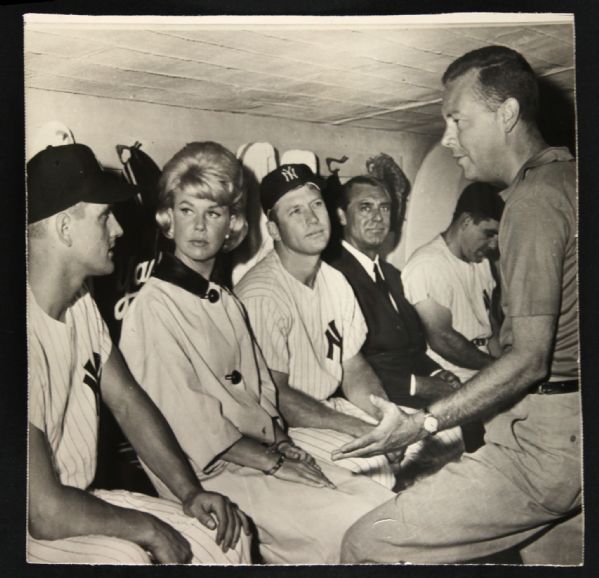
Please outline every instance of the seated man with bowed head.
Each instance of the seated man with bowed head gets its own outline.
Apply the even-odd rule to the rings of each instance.
[[[343,468],[319,460],[295,446],[278,411],[276,389],[249,326],[241,302],[213,278],[216,260],[221,252],[229,250],[242,241],[245,230],[245,189],[242,166],[231,152],[215,142],[196,142],[186,145],[165,165],[159,185],[158,221],[166,237],[174,241],[174,252],[165,252],[153,274],[140,291],[124,319],[121,340],[122,350],[131,370],[167,418],[205,488],[221,490],[242,506],[255,522],[262,561],[272,564],[339,564],[341,542],[346,529],[364,513],[392,497],[391,491],[364,476],[354,476]],[[172,493],[151,473],[160,496],[173,499]]]
[[[492,296],[496,285],[488,258],[497,248],[498,230],[504,203],[499,194],[499,189],[489,183],[475,182],[466,187],[459,198],[451,223],[446,230],[412,254],[402,273],[402,278],[408,300],[413,304],[423,323],[430,348],[429,355],[439,363],[465,381],[493,360],[489,347],[493,342]],[[498,343],[494,349],[497,354]]]
[[[360,353],[367,331],[363,315],[350,286],[342,274],[321,260],[321,253],[328,243],[330,232],[330,221],[320,190],[320,180],[305,164],[290,164],[281,166],[267,175],[261,183],[261,202],[268,221],[268,230],[274,240],[274,249],[247,273],[236,287],[236,291],[247,308],[251,324],[278,389],[281,412],[292,429],[291,433],[301,446],[321,459],[330,460],[330,455],[342,439],[350,440],[371,430],[378,414],[369,399],[371,393],[387,398],[378,378]],[[377,457],[340,463],[353,471],[366,474],[391,489],[396,482],[386,456]],[[339,389],[344,397],[333,396]]]
[[[249,563],[249,526],[244,514],[225,497],[202,488],[162,415],[131,376],[117,348],[112,345],[107,328],[84,282],[87,277],[111,273],[113,247],[122,230],[111,212],[111,205],[136,193],[134,189],[103,172],[91,149],[81,143],[45,148],[27,163],[28,218],[28,288],[29,402],[28,519],[27,560],[33,563],[129,564],[165,563],[232,564]],[[102,398],[142,459],[184,505],[122,490],[109,491],[88,489],[95,475],[100,402]]]

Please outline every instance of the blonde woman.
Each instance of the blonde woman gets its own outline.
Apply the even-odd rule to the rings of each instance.
[[[346,529],[364,513],[394,495],[378,483],[328,463],[320,462],[292,442],[277,408],[277,392],[254,338],[242,305],[231,292],[210,279],[218,253],[238,245],[247,229],[243,211],[245,196],[241,166],[231,152],[215,142],[189,143],[166,164],[160,181],[157,220],[167,238],[174,242],[174,253],[165,255],[136,298],[123,323],[121,347],[131,370],[165,415],[204,486],[222,492],[241,506],[255,521],[262,559],[268,563],[339,563],[341,540]],[[174,499],[166,487],[150,472],[151,478],[161,496]]]

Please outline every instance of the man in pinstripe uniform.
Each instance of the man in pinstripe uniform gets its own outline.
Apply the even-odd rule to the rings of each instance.
[[[364,318],[350,286],[341,273],[321,261],[321,253],[328,243],[331,223],[320,190],[320,181],[305,164],[286,164],[269,173],[261,182],[261,202],[268,219],[268,229],[274,241],[274,249],[260,262],[248,272],[236,287],[236,291],[246,306],[254,332],[278,388],[280,409],[291,428],[290,435],[298,444],[319,458],[329,460],[331,451],[338,447],[341,439],[349,440],[371,430],[378,416],[368,396],[375,394],[388,399],[376,375],[359,352],[367,333]],[[341,463],[353,471],[366,474],[388,487],[393,487],[395,480],[388,460],[384,455]],[[333,396],[339,389],[343,396]]]
[[[133,189],[103,172],[91,150],[81,143],[47,148],[28,161],[27,169],[29,227],[28,312],[29,372],[29,480],[28,561],[36,563],[196,563],[229,564],[248,562],[247,520],[237,507],[221,495],[203,490],[161,414],[130,375],[85,285],[86,277],[111,273],[113,246],[122,231],[111,211],[111,204],[135,194]],[[140,455],[181,501],[184,509],[174,503],[124,491],[87,491],[95,473],[100,395]]]

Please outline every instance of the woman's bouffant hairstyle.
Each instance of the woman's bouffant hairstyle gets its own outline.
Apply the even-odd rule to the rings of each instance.
[[[175,194],[179,192],[191,194],[199,198],[209,199],[223,206],[228,206],[231,215],[236,215],[228,237],[223,246],[223,251],[230,251],[239,245],[245,237],[248,227],[245,215],[246,191],[241,164],[229,150],[215,142],[207,141],[189,143],[173,156],[165,165],[158,184],[158,206],[156,214],[156,220],[162,231],[166,236],[172,225],[169,210],[174,207]]]

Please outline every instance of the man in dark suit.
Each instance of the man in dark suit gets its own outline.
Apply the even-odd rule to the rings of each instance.
[[[391,198],[382,182],[370,176],[359,176],[351,179],[341,189],[337,204],[337,216],[344,232],[339,253],[329,263],[343,273],[353,288],[367,322],[368,334],[362,352],[380,378],[392,402],[409,407],[420,408],[427,406],[427,400],[449,392],[460,384],[448,372],[438,373],[437,379],[425,378],[442,368],[427,355],[425,334],[417,313],[404,295],[400,271],[379,257],[379,252],[390,230],[391,214]]]
[[[391,216],[391,197],[384,184],[372,176],[358,176],[351,179],[342,186],[337,199],[337,216],[344,232],[340,249],[330,261],[331,265],[343,273],[352,287],[365,317],[368,328],[367,338],[361,352],[379,377],[391,401],[404,407],[422,409],[434,400],[443,397],[461,386],[459,380],[453,373],[444,370],[426,354],[426,342],[425,333],[417,312],[404,295],[400,271],[380,258],[379,253],[390,230]],[[465,437],[466,449],[471,450],[482,445],[482,427],[478,426]]]

